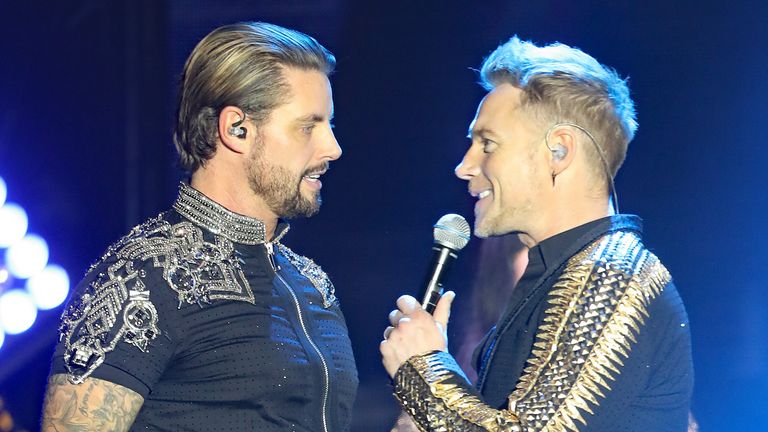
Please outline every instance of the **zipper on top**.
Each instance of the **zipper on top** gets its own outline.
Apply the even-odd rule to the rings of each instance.
[[[302,309],[297,296],[294,290],[282,276],[279,272],[280,266],[276,263],[274,255],[274,244],[270,242],[265,244],[267,251],[268,258],[276,277],[288,291],[291,296],[294,303],[301,328],[307,340],[320,359],[323,371],[323,387],[322,414],[323,432],[329,432],[327,418],[327,408],[329,396],[329,388],[330,384],[329,369],[325,358],[319,348],[315,343],[310,336],[303,316]]]
[[[273,271],[276,273],[280,268],[276,263],[274,256],[274,244],[271,242],[267,242],[269,243],[265,243],[265,248],[266,246],[268,260]]]

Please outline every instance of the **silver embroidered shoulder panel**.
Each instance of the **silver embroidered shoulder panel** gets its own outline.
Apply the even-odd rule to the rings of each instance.
[[[150,299],[150,291],[159,287],[149,286],[148,274],[161,273],[163,282],[176,293],[179,308],[186,304],[203,306],[217,300],[233,300],[254,303],[253,293],[241,268],[241,262],[231,241],[221,236],[214,236],[214,242],[205,241],[200,228],[187,221],[171,225],[161,215],[134,228],[131,232],[109,248],[102,258],[89,269],[87,277],[95,271],[100,271],[85,289],[74,297],[63,313],[59,333],[65,347],[64,358],[71,382],[80,383],[104,362],[106,354],[113,350],[122,341],[134,346],[143,352],[147,352],[151,341],[160,335],[158,310]]]
[[[335,289],[330,279],[320,266],[316,264],[313,260],[295,253],[289,248],[281,243],[277,242],[276,244],[280,253],[287,258],[290,263],[304,276],[309,280],[320,293],[323,299],[323,307],[328,308],[338,301],[335,295]]]

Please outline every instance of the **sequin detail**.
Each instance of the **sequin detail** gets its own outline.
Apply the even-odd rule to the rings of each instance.
[[[107,274],[100,274],[98,278],[89,284],[84,293],[70,303],[63,314],[59,331],[66,347],[64,359],[69,372],[69,381],[78,385],[103,363],[106,354],[114,349],[119,341],[123,340],[144,352],[148,350],[149,343],[160,334],[157,311],[149,298],[149,291],[142,280],[142,271],[135,270],[132,261],[120,260],[107,268]]]
[[[166,284],[177,293],[179,309],[185,304],[193,304],[202,307],[216,300],[231,300],[255,303],[254,296],[240,265],[240,260],[231,241],[221,236],[214,236],[214,242],[204,242],[202,230],[189,221],[171,225],[161,215],[135,228],[126,236],[110,247],[100,260],[91,267],[89,274],[109,260],[114,260],[104,273],[100,273],[79,296],[73,299],[63,314],[60,329],[60,337],[65,343],[65,362],[70,374],[70,382],[80,383],[102,364],[107,353],[113,350],[121,340],[145,352],[150,348],[150,342],[160,334],[158,313],[150,299],[150,290],[159,287],[147,287],[147,271],[159,269]]]
[[[184,183],[180,183],[179,190],[179,195],[173,206],[176,211],[189,220],[213,233],[224,237],[235,243],[254,245],[264,243],[266,238],[266,231],[264,223],[257,219],[235,213],[225,208],[190,186]]]
[[[335,289],[327,274],[323,271],[321,267],[308,258],[297,254],[286,246],[280,243],[275,243],[278,247],[279,252],[288,259],[291,264],[304,276],[309,280],[320,293],[323,299],[323,304],[324,308],[328,308],[338,301],[335,295]]]

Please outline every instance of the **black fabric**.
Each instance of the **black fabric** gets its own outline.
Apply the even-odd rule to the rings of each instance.
[[[202,305],[183,303],[162,277],[162,269],[154,267],[150,261],[144,262],[145,282],[150,291],[150,300],[156,307],[162,334],[151,342],[146,353],[121,340],[92,375],[134,390],[146,398],[131,430],[174,431],[344,431],[350,428],[352,407],[358,384],[356,368],[344,318],[337,303],[324,309],[322,295],[283,255],[276,254],[279,278],[272,270],[264,244],[250,245],[235,244],[236,252],[255,299],[254,304],[240,300],[217,300]],[[64,347],[60,342],[54,356],[52,373],[68,373],[63,360]],[[76,290],[85,290],[93,276],[104,271],[112,262],[108,260],[89,273]],[[171,224],[184,220],[175,210],[164,215]],[[213,242],[213,234],[204,230],[205,241]],[[322,403],[327,391],[327,407]],[[328,370],[328,386],[325,377],[326,365]],[[326,409],[325,427],[323,416]]]
[[[596,408],[594,416],[588,416],[586,426],[580,425],[579,431],[685,431],[693,381],[690,339],[687,315],[674,284],[670,283],[649,306],[649,317],[641,328],[637,343],[633,345],[629,357],[616,381],[611,384],[612,389]],[[607,233],[619,230],[641,232],[641,220],[634,216],[619,215],[594,221],[544,240],[529,251],[529,263],[498,323],[482,341],[476,353],[476,365],[478,372],[477,386],[486,403],[498,409],[506,409],[509,395],[514,390],[532,350],[537,329],[541,325],[547,306],[546,300],[550,289],[562,272],[568,260],[594,240]]]

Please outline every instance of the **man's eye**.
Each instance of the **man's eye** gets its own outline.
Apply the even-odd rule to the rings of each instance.
[[[487,139],[482,139],[481,142],[483,149],[484,152],[488,152],[493,151],[496,147],[497,143],[491,140]]]
[[[311,134],[315,126],[316,125],[310,125],[306,126],[303,126],[301,129],[302,133],[309,135]]]

